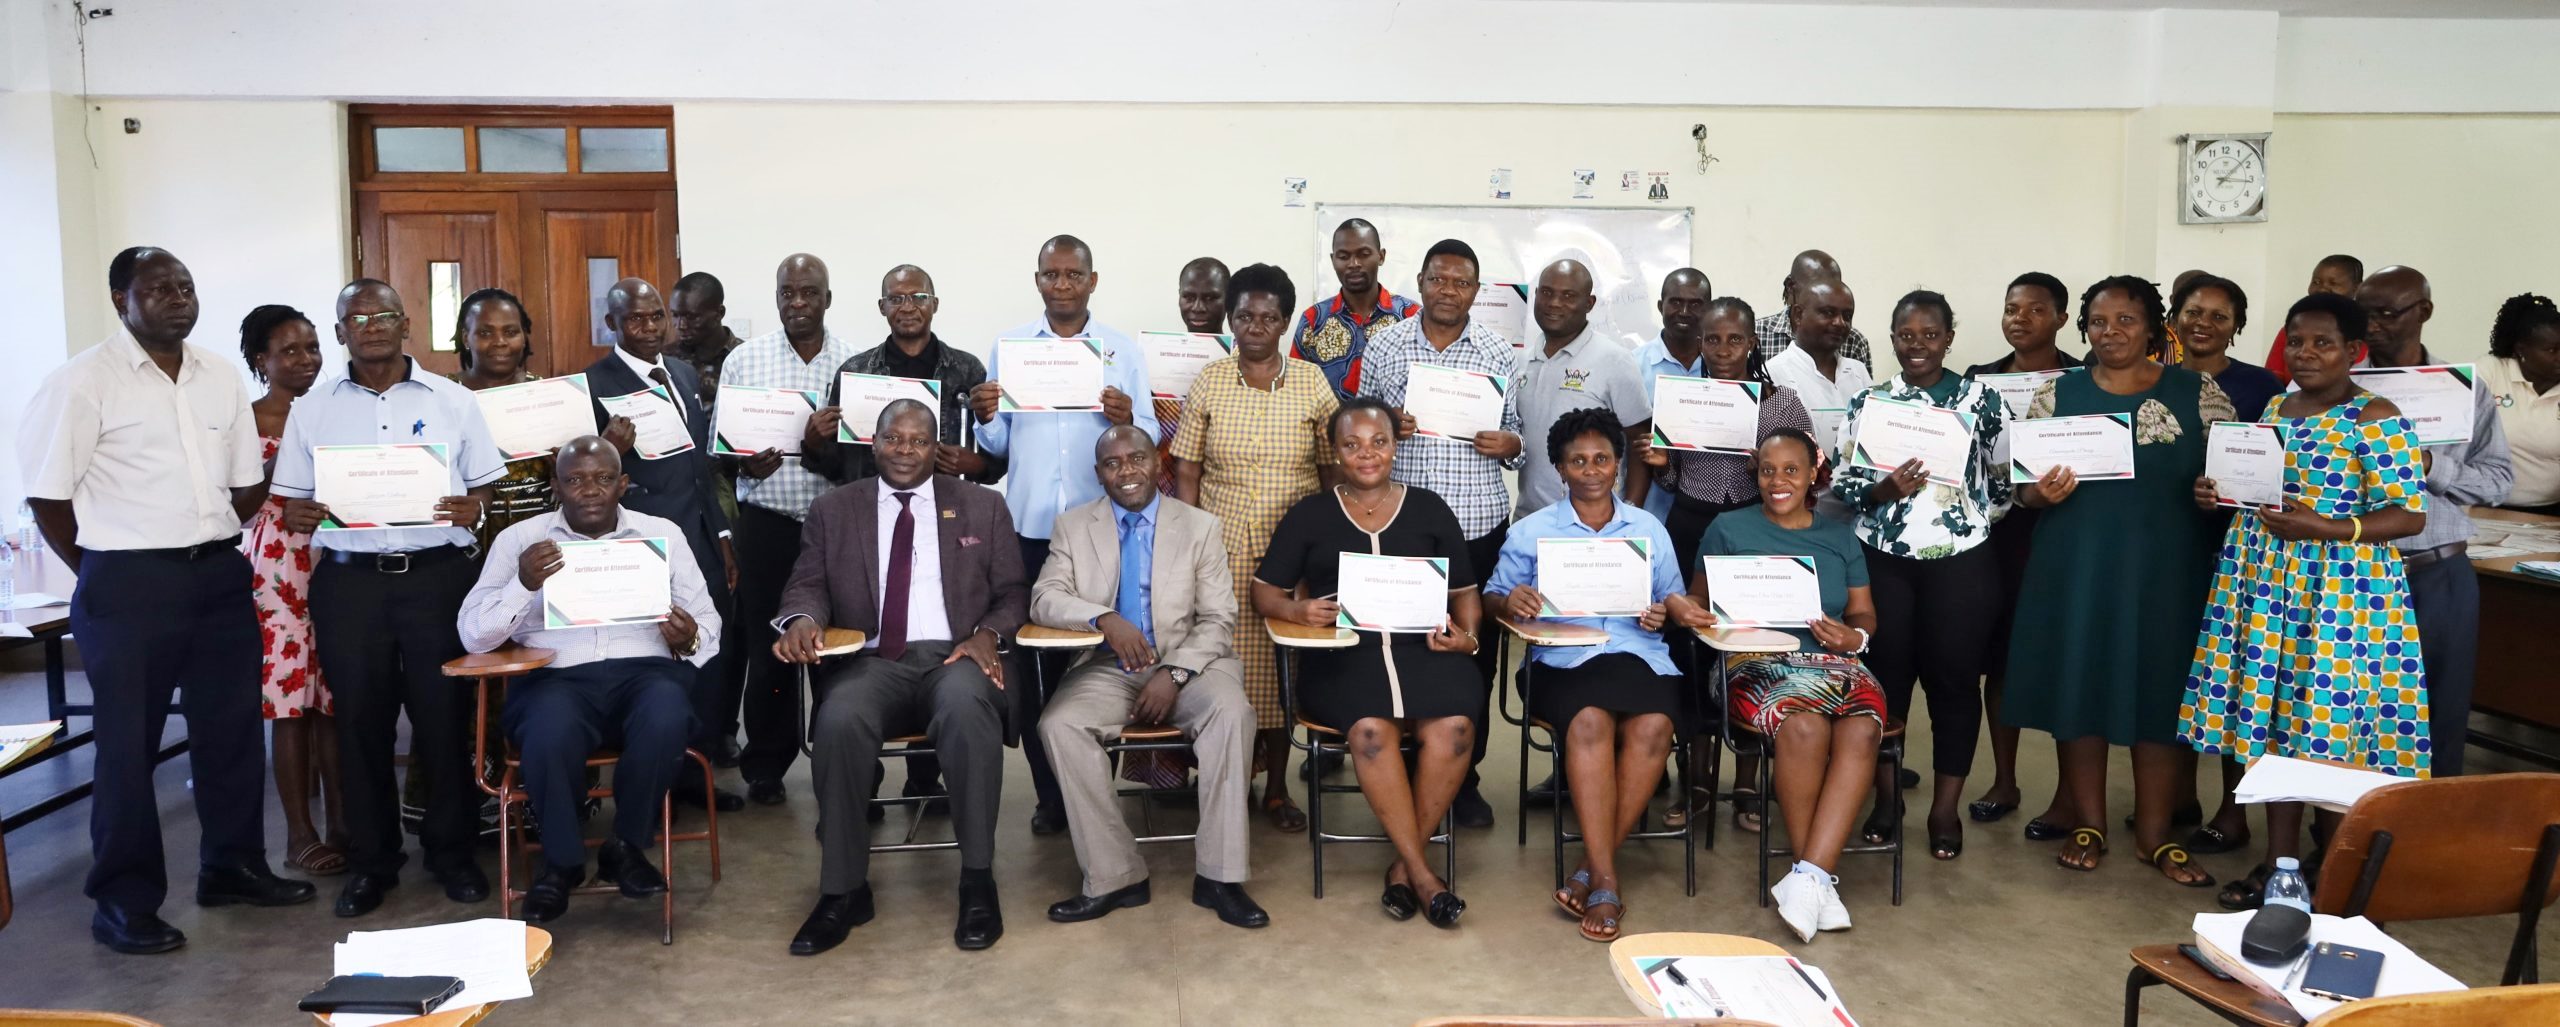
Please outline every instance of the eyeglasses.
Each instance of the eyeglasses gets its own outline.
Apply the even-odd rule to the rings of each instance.
[[[1463,291],[1476,289],[1479,282],[1470,278],[1460,278],[1434,275],[1425,277],[1422,283],[1428,288],[1434,290],[1448,290]]]
[[[1056,285],[1062,282],[1071,286],[1081,285],[1091,277],[1091,273],[1083,270],[1069,270],[1065,271],[1045,270],[1037,273],[1037,280],[1044,285]]]
[[[908,294],[891,294],[880,297],[880,302],[884,307],[895,308],[919,308],[935,302],[936,297],[930,293],[912,293]]]
[[[406,316],[400,311],[394,310],[369,314],[355,314],[347,315],[344,320],[349,328],[360,330],[370,325],[379,325],[385,328],[395,327]]]

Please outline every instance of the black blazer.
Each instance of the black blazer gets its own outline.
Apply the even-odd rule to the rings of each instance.
[[[674,397],[685,414],[695,449],[659,460],[641,459],[634,451],[624,453],[624,471],[632,483],[621,504],[631,509],[671,520],[682,528],[699,562],[707,585],[716,594],[725,592],[725,570],[715,540],[731,526],[718,500],[719,483],[709,452],[710,415],[699,399],[699,375],[685,360],[662,358],[661,363],[672,379]],[[619,354],[610,352],[585,369],[592,397],[619,396],[641,391],[650,387]],[[612,417],[598,401],[592,407],[599,433]]]

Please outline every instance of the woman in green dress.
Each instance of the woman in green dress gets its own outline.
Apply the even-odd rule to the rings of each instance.
[[[539,380],[525,368],[530,360],[533,323],[517,297],[501,289],[484,288],[469,295],[461,305],[455,331],[456,352],[461,368],[453,379],[473,391]],[[548,455],[510,461],[505,475],[497,481],[483,521],[474,534],[483,550],[505,527],[556,508],[551,482],[554,461]]]
[[[2107,850],[2105,792],[2109,745],[2130,746],[2135,774],[2135,832],[2140,858],[2182,886],[2210,887],[2214,882],[2183,846],[2167,839],[2174,796],[2191,793],[2196,754],[2178,738],[2178,718],[2221,518],[2196,508],[2191,491],[2205,464],[2205,436],[2212,421],[2233,419],[2232,403],[2210,377],[2152,359],[2167,340],[2165,303],[2156,285],[2135,276],[2116,276],[2092,285],[2082,296],[2079,325],[2093,352],[2089,371],[2061,377],[2039,389],[2028,416],[2118,415],[2133,434],[2134,477],[2081,482],[2068,467],[2055,467],[2015,491],[2018,503],[2043,511],[2021,588],[2009,656],[2005,711],[2010,722],[2050,732],[2056,740],[2064,800],[2047,815],[2068,817],[2070,840],[2056,860],[2069,870],[2095,870]]]

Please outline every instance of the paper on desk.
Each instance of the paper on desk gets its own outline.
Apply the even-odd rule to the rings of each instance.
[[[2243,803],[2280,802],[2306,802],[2350,806],[2372,789],[2408,779],[2378,772],[2280,756],[2270,755],[2253,762],[2234,791],[2236,800]]]
[[[339,975],[374,974],[385,976],[451,976],[464,980],[463,990],[438,1008],[463,1008],[477,1004],[530,997],[532,991],[525,963],[525,923],[510,919],[484,918],[468,921],[401,930],[352,933],[335,947],[334,972]],[[347,1014],[330,1017],[335,1027],[373,1027],[412,1018],[399,1015]]]
[[[69,605],[69,599],[48,593],[40,592],[15,593],[6,609],[12,611]]]
[[[2473,560],[2488,560],[2514,556],[2522,556],[2544,551],[2540,549],[2528,548],[2520,548],[2503,545],[2471,545],[2466,551],[2468,557]]]
[[[12,622],[0,622],[0,637],[25,638],[33,638],[32,632],[26,626]]]
[[[1829,978],[1820,969],[1785,956],[1645,958],[1636,962],[1668,1018],[1732,1018],[1789,1027],[1856,1027],[1856,1021],[1845,1011]],[[1672,980],[1665,967],[1675,967],[1688,982],[1686,987]]]
[[[6,768],[47,747],[63,726],[59,720],[19,725],[0,725],[0,768]]]
[[[2383,954],[2383,966],[2373,997],[2464,990],[2468,987],[2436,967],[2362,917],[2345,918],[2315,913],[2309,939],[2311,945],[2329,943],[2371,950]],[[2254,976],[2271,987],[2280,988],[2282,997],[2306,1020],[2313,1019],[2344,1003],[2281,987],[2293,973],[2294,963],[2268,968],[2239,959],[2225,969]],[[2196,915],[2193,922],[2196,936],[2226,953],[2240,952],[2242,937],[2253,912]]]

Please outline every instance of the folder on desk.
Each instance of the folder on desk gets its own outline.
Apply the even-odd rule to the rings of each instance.
[[[57,720],[32,724],[12,725],[0,725],[0,770],[4,770],[44,750],[61,732],[63,722]]]

